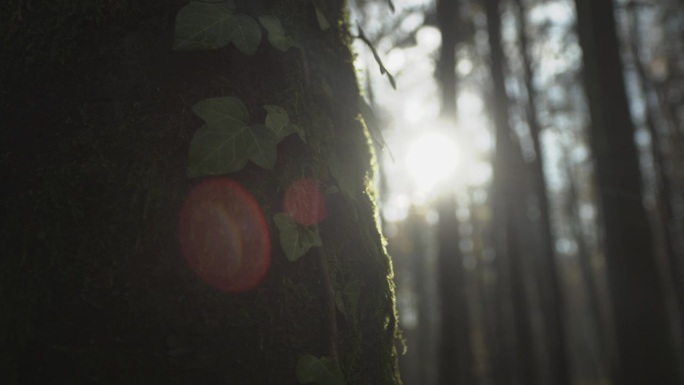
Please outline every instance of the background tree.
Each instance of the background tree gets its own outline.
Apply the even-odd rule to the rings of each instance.
[[[448,188],[439,199],[437,210],[439,216],[437,242],[438,252],[438,283],[440,304],[441,322],[439,357],[439,383],[444,385],[451,384],[468,384],[473,382],[473,363],[470,338],[471,331],[462,252],[458,221],[456,217],[458,202],[452,188]],[[465,24],[461,17],[460,2],[449,0],[439,0],[436,5],[437,18],[442,42],[436,70],[441,94],[441,108],[440,115],[449,129],[456,131],[458,80],[455,70],[456,50],[465,39]]]
[[[501,39],[501,19],[498,0],[486,0],[485,5],[492,86],[492,111],[496,142],[496,151],[494,156],[493,201],[498,236],[496,241],[498,266],[498,274],[502,277],[509,275],[507,279],[502,279],[499,288],[499,307],[504,308],[506,293],[510,291],[513,318],[512,323],[515,337],[513,354],[509,356],[512,361],[502,363],[508,367],[496,368],[499,372],[496,376],[498,382],[511,381],[510,383],[535,384],[539,381],[532,341],[533,335],[531,327],[529,309],[524,274],[523,253],[518,213],[519,203],[524,200],[524,192],[518,180],[521,176],[522,158],[514,133],[509,124],[509,102],[505,84],[505,57],[503,53]],[[505,355],[506,343],[500,348]],[[505,330],[506,325],[502,324],[501,328]],[[505,317],[499,318],[505,322]]]
[[[595,162],[597,185],[605,231],[605,249],[609,282],[614,311],[619,371],[615,380],[617,384],[638,384],[645,383],[670,384],[679,383],[680,379],[669,330],[667,313],[660,276],[654,254],[653,236],[642,201],[642,183],[637,150],[634,141],[634,126],[630,116],[615,25],[612,2],[597,2],[576,0],[579,38],[582,48],[585,85],[591,120],[590,135]]]
[[[525,109],[525,116],[529,129],[534,151],[534,160],[532,166],[534,173],[534,195],[538,201],[539,217],[538,227],[541,233],[539,238],[540,250],[538,259],[540,292],[545,324],[545,340],[548,347],[549,363],[552,382],[559,385],[566,385],[570,383],[568,366],[564,316],[565,308],[565,302],[558,273],[551,217],[551,210],[548,195],[544,164],[544,155],[541,144],[541,133],[542,129],[537,116],[537,95],[533,80],[533,67],[530,55],[527,35],[528,31],[527,15],[526,8],[522,0],[516,0],[518,27],[518,39],[524,79],[524,87],[527,98]]]

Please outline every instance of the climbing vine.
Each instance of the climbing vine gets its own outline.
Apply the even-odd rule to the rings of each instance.
[[[199,100],[191,109],[204,123],[194,134],[190,144],[187,171],[189,177],[199,177],[224,175],[240,171],[250,162],[264,169],[272,169],[277,161],[277,145],[287,137],[295,133],[303,143],[307,143],[306,131],[292,120],[287,110],[279,105],[263,105],[266,115],[263,123],[254,121],[242,100],[232,95]],[[306,56],[302,47],[291,35],[287,34],[279,18],[274,15],[262,15],[256,18],[237,12],[234,0],[217,1],[192,1],[177,12],[173,49],[180,51],[195,51],[220,49],[232,45],[245,55],[254,55],[262,41],[262,26],[266,33],[268,42],[279,51],[285,52],[293,48],[301,50],[305,67]],[[346,383],[337,358],[336,335],[336,309],[356,323],[356,315],[361,285],[354,280],[335,294],[321,251],[318,256],[325,280],[331,336],[330,356],[319,358],[309,354],[302,355],[297,362],[296,375],[300,383],[316,383],[320,385],[342,385]],[[278,229],[281,248],[289,261],[295,262],[313,248],[324,246],[317,225],[323,217],[302,220],[289,211],[273,215],[273,222]],[[364,189],[363,180],[333,152],[327,159],[328,168],[343,194],[352,201]],[[360,95],[357,106],[374,142],[382,148],[384,143],[371,108]],[[311,0],[321,32],[332,26],[325,15],[326,3],[321,0]],[[394,79],[387,71],[370,42],[359,27],[359,38],[369,45],[383,72],[395,88]],[[319,194],[317,183],[314,190]]]
[[[306,132],[298,125],[291,122],[287,109],[276,105],[264,105],[267,114],[263,124],[253,122],[246,106],[240,99],[232,96],[203,99],[192,106],[192,111],[206,123],[194,133],[189,149],[188,172],[189,177],[213,176],[229,174],[243,169],[249,161],[262,168],[272,169],[277,162],[277,144],[290,134],[297,134],[302,141],[306,143]],[[274,15],[262,15],[256,20],[250,16],[237,13],[233,0],[218,2],[192,2],[180,9],[177,15],[175,29],[174,49],[181,51],[209,50],[222,48],[232,44],[245,55],[253,55],[262,41],[262,34],[259,24],[266,30],[269,43],[277,49],[284,52],[297,45],[293,38],[287,35],[278,17]],[[273,220],[280,233],[280,244],[288,260],[295,262],[313,247],[322,247],[322,242],[316,225],[297,223],[287,212],[274,215]],[[297,364],[296,375],[301,384],[313,382],[322,385],[345,385],[335,351],[332,358],[318,358],[308,354],[301,356]],[[330,26],[316,5],[318,22],[322,30]]]

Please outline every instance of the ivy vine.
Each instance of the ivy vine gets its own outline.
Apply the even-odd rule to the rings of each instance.
[[[192,111],[205,122],[194,134],[190,144],[188,163],[188,176],[193,177],[224,175],[241,170],[250,162],[265,169],[272,169],[277,161],[277,145],[286,137],[295,133],[305,144],[308,140],[302,127],[292,122],[286,109],[276,105],[264,105],[266,116],[263,123],[253,121],[245,104],[238,97],[224,96],[201,100],[192,107]],[[254,55],[261,44],[264,28],[269,44],[284,53],[292,48],[303,49],[291,35],[287,34],[279,18],[274,15],[262,15],[257,18],[237,12],[235,2],[230,0],[216,2],[202,1],[192,1],[179,10],[176,18],[173,48],[179,51],[195,51],[220,49],[232,45],[245,55]],[[319,385],[346,385],[337,357],[335,309],[355,321],[361,285],[355,281],[350,283],[340,292],[334,294],[328,274],[323,266],[323,256],[319,255],[319,263],[325,275],[331,339],[329,357],[318,357],[308,354],[302,355],[297,362],[296,375],[299,383],[315,383]],[[287,213],[278,213],[272,218],[280,234],[280,244],[287,259],[295,262],[313,248],[323,246],[317,226],[297,224]],[[353,200],[363,189],[362,178],[354,174],[354,170],[333,154],[327,160],[329,169],[343,193]],[[358,107],[374,141],[383,147],[384,143],[371,108],[360,96]],[[332,27],[326,14],[327,4],[322,0],[312,0],[318,24],[322,32]],[[382,73],[386,75],[394,88],[394,79],[382,63],[375,49],[359,27],[359,38],[370,47]],[[394,10],[392,1],[388,0],[389,7]]]

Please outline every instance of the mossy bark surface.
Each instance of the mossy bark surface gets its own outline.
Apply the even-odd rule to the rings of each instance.
[[[255,17],[274,13],[303,47],[282,53],[263,40],[255,56],[245,56],[233,47],[203,52],[172,52],[175,14],[185,2],[65,1],[50,2],[9,1],[0,11],[4,48],[0,63],[6,70],[2,75],[0,168],[5,181],[1,188],[2,232],[0,236],[0,339],[3,383],[194,384],[297,384],[296,367],[299,356],[337,357],[347,384],[398,384],[395,351],[396,321],[391,263],[378,228],[372,186],[372,151],[357,106],[358,93],[342,2],[329,2],[325,12],[332,28],[321,31],[311,1],[237,2],[239,11]],[[200,181],[186,176],[188,147],[193,134],[202,122],[190,112],[193,104],[207,97],[236,96],[246,104],[255,120],[264,119],[263,105],[282,105],[307,133],[306,145],[293,134],[278,145],[278,160],[273,171],[251,165],[229,176],[251,191],[268,220],[272,246],[272,263],[266,278],[253,291],[229,295],[206,285],[190,270],[181,253],[176,234],[179,210],[187,193]],[[319,226],[324,247],[313,249],[294,263],[286,260],[272,217],[281,211],[286,187],[301,177],[317,178],[325,192],[327,216]],[[341,160],[350,175],[347,185],[358,186],[350,195],[344,192],[327,165],[331,153]]]

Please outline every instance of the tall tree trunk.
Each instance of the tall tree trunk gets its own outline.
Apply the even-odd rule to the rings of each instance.
[[[439,29],[441,34],[441,44],[437,66],[437,72],[441,93],[442,104],[441,113],[442,117],[452,120],[456,118],[457,79],[456,74],[456,64],[455,60],[456,54],[456,48],[462,39],[462,29],[460,20],[459,5],[459,0],[437,0],[437,13]]]
[[[526,29],[527,25],[525,8],[522,0],[515,0],[519,13],[519,37],[527,97],[526,114],[535,153],[535,159],[533,163],[534,177],[534,190],[537,197],[540,216],[539,224],[540,228],[541,252],[538,263],[541,274],[538,275],[540,279],[540,293],[542,300],[542,306],[545,317],[545,333],[547,345],[552,383],[559,385],[569,385],[570,381],[567,358],[566,333],[563,320],[564,306],[565,301],[563,295],[557,267],[548,195],[544,170],[544,157],[540,141],[541,126],[537,118],[536,107],[536,91],[533,84],[533,77],[532,66],[528,50]]]
[[[630,33],[629,39],[637,81],[646,106],[645,111],[645,125],[651,137],[650,148],[653,159],[653,169],[655,182],[655,212],[651,215],[656,235],[656,243],[661,246],[657,249],[662,251],[663,257],[661,261],[661,269],[668,272],[670,284],[666,285],[668,296],[674,298],[676,310],[675,315],[679,322],[676,331],[680,336],[684,331],[684,279],[682,275],[684,271],[684,257],[677,248],[677,234],[673,230],[675,221],[671,195],[672,187],[670,175],[671,163],[666,157],[666,151],[663,145],[672,135],[666,128],[667,124],[663,116],[658,119],[659,101],[651,80],[641,60],[641,51],[638,39],[642,32],[639,23],[637,10],[635,4],[631,3],[627,11],[629,17]],[[679,348],[681,351],[681,340]]]
[[[565,210],[565,216],[571,220],[571,232],[577,244],[578,249],[577,253],[582,280],[586,288],[589,305],[589,316],[595,328],[597,349],[599,353],[599,360],[597,374],[602,377],[614,369],[614,353],[609,348],[612,342],[602,308],[596,280],[596,275],[592,263],[591,251],[586,239],[578,206],[580,197],[578,192],[576,179],[569,158],[569,150],[565,150],[563,158],[564,169],[568,184],[568,195]]]
[[[441,197],[437,208],[439,216],[438,231],[438,295],[440,300],[441,330],[439,352],[438,378],[439,384],[471,384],[473,380],[473,372],[469,313],[463,264],[463,257],[460,247],[459,225],[456,216],[456,202],[453,190],[449,189]],[[460,22],[458,0],[441,0],[437,2],[439,24],[442,40],[438,65],[438,74],[442,100],[441,117],[451,124],[455,131],[456,113],[457,78],[455,71],[455,52],[457,44],[462,40]]]
[[[15,2],[0,7],[0,29],[6,37],[0,57],[0,83],[9,91],[0,95],[2,186],[0,202],[3,219],[0,235],[0,344],[4,384],[55,383],[294,384],[322,375],[335,384],[399,384],[394,348],[396,325],[391,265],[378,230],[372,186],[371,152],[364,127],[358,120],[358,90],[352,62],[342,0],[328,1],[320,6],[330,28],[321,30],[311,1],[237,1],[237,13],[252,16],[277,15],[287,36],[299,46],[283,53],[269,44],[266,31],[256,53],[249,57],[231,46],[204,52],[172,52],[175,15],[185,1],[85,1]],[[222,273],[223,269],[192,270],[183,258],[177,238],[179,215],[185,196],[207,181],[186,177],[189,143],[201,123],[190,110],[200,99],[233,96],[243,101],[253,122],[265,122],[264,105],[281,105],[306,134],[306,144],[294,134],[280,142],[273,170],[250,164],[230,175],[251,198],[238,206],[264,215],[256,224],[222,216],[206,232],[228,225],[212,242],[233,247],[221,251],[220,256],[243,250],[238,266],[257,257],[233,239],[267,232],[255,243],[272,251],[270,269],[261,282],[249,292],[225,293],[200,280],[202,272]],[[335,185],[340,192],[323,194],[326,216],[317,226],[297,226],[298,231],[318,230],[323,246],[315,247],[292,263],[286,257],[273,216],[284,211],[285,192],[299,179],[318,181],[324,192]],[[341,159],[342,171],[328,162],[330,153]],[[207,203],[199,214],[224,212]]]
[[[609,283],[614,312],[619,372],[615,385],[642,384],[678,384],[680,380],[668,325],[667,312],[654,253],[653,237],[642,201],[642,181],[640,173],[638,155],[634,141],[634,126],[630,116],[616,31],[612,1],[576,0],[579,39],[583,52],[585,86],[592,125],[590,136],[594,155],[597,183],[605,230],[605,249]]]
[[[471,344],[470,339],[470,328],[468,302],[466,297],[465,282],[458,221],[456,217],[456,204],[453,196],[446,196],[441,199],[438,208],[439,216],[438,233],[438,280],[439,284],[438,289],[441,305],[441,329],[439,353],[439,384],[471,384],[473,380]]]
[[[510,287],[500,287],[500,293],[510,289],[514,315],[514,327],[516,338],[515,348],[516,352],[512,377],[517,384],[534,384],[538,382],[529,315],[530,310],[527,301],[525,287],[521,248],[518,231],[517,214],[516,209],[524,199],[516,178],[522,164],[520,150],[512,137],[513,133],[509,125],[508,101],[504,76],[505,60],[501,44],[501,24],[498,0],[485,0],[490,52],[490,63],[493,88],[492,106],[495,129],[496,152],[494,162],[494,183],[495,219],[499,228],[498,232],[503,241],[498,242],[497,259],[507,258],[509,269],[500,269],[499,274],[510,274]],[[503,310],[503,303],[498,305]],[[502,261],[499,266],[504,265]]]

